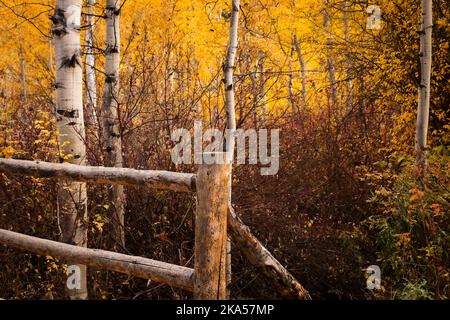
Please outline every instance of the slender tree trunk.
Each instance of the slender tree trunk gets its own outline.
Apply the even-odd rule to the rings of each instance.
[[[306,106],[306,93],[307,95],[306,86],[306,74],[305,63],[300,44],[295,34],[294,33],[293,39],[293,43],[297,53],[300,65],[301,73],[302,93],[302,107],[305,108]]]
[[[21,43],[19,48],[20,66],[19,64],[20,70],[21,92],[20,98],[22,104],[26,103],[27,97],[27,90],[26,71],[26,65],[23,47],[22,43]]]
[[[54,37],[56,70],[56,106],[58,121],[58,132],[61,161],[84,166],[86,161],[84,119],[82,97],[82,75],[80,37],[81,0],[57,0],[55,13],[52,19],[53,23],[52,32]],[[88,222],[86,188],[86,183],[64,181],[58,190],[58,215],[62,241],[83,247],[87,247],[87,234]],[[87,299],[86,274],[86,266],[80,265],[80,274],[81,286],[73,289],[68,289],[68,294],[71,299]]]
[[[415,147],[416,151],[416,164],[422,176],[425,174],[428,163],[427,136],[429,116],[430,94],[431,69],[432,63],[432,0],[422,0],[421,2],[422,18],[420,36],[420,84],[418,90],[418,105],[416,129]]]
[[[257,74],[257,66],[254,66],[254,70],[250,73],[250,77],[252,84],[252,88],[253,104],[252,109],[253,107],[253,124],[255,129],[259,128],[258,127],[258,105],[259,101],[258,96]]]
[[[344,16],[343,20],[344,24],[344,32],[346,56],[346,64],[347,80],[346,82],[347,86],[347,90],[346,109],[347,113],[352,110],[353,102],[353,97],[352,92],[353,82],[352,77],[353,79],[352,68],[352,61],[349,50],[350,45],[349,44],[350,38],[348,18],[348,1],[343,1],[343,10]]]
[[[123,167],[122,148],[122,134],[119,119],[119,75],[120,53],[120,0],[107,0],[106,13],[106,29],[105,74],[105,85],[104,89],[102,110],[103,130],[103,135],[105,151],[105,165],[113,167]],[[116,249],[125,247],[124,219],[125,209],[125,195],[123,186],[119,185],[111,186],[111,198],[113,206],[112,230],[111,230]]]
[[[292,44],[290,52],[289,61],[289,73],[288,92],[288,96],[291,107],[291,110],[294,115],[295,113],[296,115],[297,111],[294,98],[293,85],[293,74],[292,65],[294,54],[294,45],[292,40]]]
[[[87,0],[86,15],[86,25],[87,27],[85,35],[86,55],[85,61],[86,97],[85,96],[87,109],[85,110],[89,110],[91,118],[88,124],[92,124],[96,137],[99,138],[98,133],[99,128],[97,114],[97,82],[95,70],[95,61],[94,38],[94,28],[95,26],[92,18],[93,8],[95,5],[95,0]]]
[[[326,44],[327,50],[327,63],[328,73],[330,85],[330,90],[331,104],[333,108],[337,108],[337,91],[335,75],[335,64],[333,54],[333,45],[332,40],[331,25],[329,11],[329,5],[327,0],[324,0],[324,4],[325,8],[324,9],[323,24],[325,29],[327,40]]]
[[[53,73],[54,70],[53,65],[53,57],[52,53],[53,47],[52,38],[49,38],[48,43],[49,52],[48,61],[48,68],[51,73]]]
[[[266,79],[264,69],[264,63],[265,57],[263,53],[260,53],[258,62],[259,76],[259,97],[260,105],[262,112],[261,119],[263,123],[264,124],[265,124],[267,113],[267,108],[266,87]]]
[[[233,76],[236,54],[238,46],[238,28],[239,14],[240,0],[232,0],[232,8],[230,25],[229,38],[226,60],[224,67],[225,100],[225,104],[227,120],[227,130],[228,128],[226,143],[226,151],[227,163],[232,163],[234,156],[235,139],[234,135],[236,130],[235,103],[235,92]],[[226,267],[227,285],[227,296],[229,296],[229,287],[231,283],[231,242],[229,238],[227,241]],[[229,174],[229,183],[228,181],[229,188],[228,205],[231,206],[232,174],[232,170],[230,167]]]

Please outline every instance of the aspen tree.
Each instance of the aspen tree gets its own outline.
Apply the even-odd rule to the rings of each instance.
[[[295,34],[294,33],[293,40],[293,44],[296,50],[298,57],[300,65],[301,71],[302,94],[302,102],[304,108],[306,105],[306,93],[307,95],[306,88],[306,74],[305,63],[300,44]]]
[[[348,17],[348,12],[349,8],[348,1],[343,1],[343,16],[344,30],[344,34],[346,53],[346,64],[347,82],[346,80],[347,88],[346,111],[349,112],[351,111],[353,103],[352,89],[353,85],[352,76],[353,78],[352,69],[352,60],[349,51],[349,45],[350,37]]]
[[[82,75],[80,37],[81,0],[57,0],[55,12],[51,19],[53,23],[52,32],[54,37],[56,72],[56,108],[58,124],[58,134],[61,160],[72,164],[81,165],[86,165],[85,135],[82,96]],[[58,216],[61,235],[61,241],[83,247],[87,247],[87,229],[88,225],[86,183],[64,181],[59,187],[58,196]],[[79,285],[68,288],[68,294],[71,299],[87,299],[86,272],[86,266],[78,265],[80,273]]]
[[[259,99],[260,105],[262,112],[262,120],[263,124],[265,124],[267,113],[267,99],[266,80],[267,82],[265,75],[264,62],[266,58],[265,53],[261,52],[260,51],[258,60],[259,78]]]
[[[235,137],[234,137],[236,129],[235,104],[235,92],[233,76],[235,65],[236,54],[238,46],[238,28],[240,0],[232,0],[231,10],[231,15],[229,37],[229,41],[224,69],[225,99],[225,107],[226,111],[228,135],[226,141],[226,163],[232,163],[234,157]],[[228,288],[231,281],[231,242],[228,238],[227,244],[226,257],[227,267],[226,265],[227,286]],[[229,173],[229,191],[228,204],[230,208],[231,206],[232,172],[231,167]],[[229,291],[227,287],[227,296]]]
[[[102,111],[103,136],[105,152],[105,162],[106,166],[115,167],[123,167],[122,146],[122,134],[119,119],[119,75],[120,53],[120,0],[107,0],[106,13],[106,39],[105,62],[105,84],[103,96]],[[125,209],[125,195],[123,186],[117,185],[111,187],[111,196],[113,208],[112,227],[112,236],[115,242],[115,247],[121,246],[123,249],[125,246],[124,221]]]
[[[26,64],[24,55],[23,42],[21,42],[19,49],[19,57],[20,61],[19,63],[20,71],[21,91],[20,99],[22,104],[26,103],[27,97],[27,89],[26,68]]]
[[[86,13],[86,25],[87,27],[85,37],[86,54],[85,63],[85,72],[86,90],[85,88],[86,97],[85,97],[87,108],[85,108],[91,112],[91,122],[94,126],[95,132],[97,136],[99,130],[97,115],[97,82],[95,70],[95,61],[94,38],[94,30],[95,26],[92,19],[93,9],[95,5],[95,0],[87,0]]]
[[[294,50],[293,41],[292,43],[289,59],[289,73],[288,92],[288,96],[291,107],[291,110],[294,115],[295,113],[296,115],[297,111],[294,98],[293,85],[293,74],[292,65],[294,54]]]
[[[327,66],[330,85],[330,93],[331,103],[333,107],[337,107],[337,93],[335,71],[335,64],[333,54],[333,49],[331,29],[331,24],[329,12],[329,5],[328,0],[323,0],[324,6],[323,23],[326,34],[327,59]]]
[[[422,18],[421,22],[420,39],[420,82],[418,90],[418,106],[416,128],[415,146],[416,152],[416,164],[422,176],[424,174],[427,168],[428,157],[427,146],[427,136],[429,116],[430,94],[430,83],[431,75],[432,53],[432,0],[422,0],[421,3]]]
[[[292,32],[292,46],[291,51],[290,62],[291,63],[293,59],[294,51],[296,52],[299,60],[301,76],[302,92],[302,107],[304,108],[306,105],[306,76],[305,63],[300,44],[297,38],[296,33],[296,27]],[[293,76],[292,71],[290,71],[289,88],[290,95],[293,112],[298,111],[294,104],[293,93]],[[296,1],[292,0],[291,3],[291,12],[295,19]],[[293,68],[290,63],[290,69]]]

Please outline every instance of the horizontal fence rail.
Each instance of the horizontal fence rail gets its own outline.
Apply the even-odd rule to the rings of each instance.
[[[119,168],[95,166],[82,166],[66,163],[55,163],[36,161],[9,159],[0,158],[0,171],[16,174],[47,178],[71,179],[71,180],[87,182],[132,185],[139,185],[154,189],[170,190],[181,192],[195,192],[195,181],[196,175],[191,173],[183,173],[155,170],[141,170],[125,168]]]
[[[55,241],[43,239],[14,232],[2,229],[0,229],[0,243],[7,245],[13,248],[32,252],[44,256],[49,256],[67,259],[74,263],[80,263],[94,268],[110,270],[170,285],[176,287],[191,291],[193,290],[194,276],[194,270],[186,267],[171,264],[146,258],[122,254],[103,250],[86,248],[67,244]]]

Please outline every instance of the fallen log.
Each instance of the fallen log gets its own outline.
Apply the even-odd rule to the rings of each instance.
[[[187,192],[196,190],[195,174],[179,173],[160,171],[139,170],[120,168],[112,168],[80,166],[68,164],[59,164],[22,160],[0,159],[0,171],[51,178],[70,178],[77,181],[83,181],[95,183],[103,183],[137,185]],[[251,232],[249,228],[237,217],[233,208],[229,205],[228,214],[228,234],[236,246],[253,265],[260,269],[283,297],[298,299],[310,299],[309,293],[279,262],[262,244]]]
[[[14,248],[32,252],[44,256],[49,256],[63,258],[72,262],[81,264],[100,269],[105,269],[159,282],[184,289],[189,291],[193,291],[193,278],[194,270],[186,267],[171,264],[146,258],[128,255],[97,249],[91,249],[39,238],[18,233],[2,229],[0,229],[0,243],[7,245]]]
[[[170,190],[181,192],[191,192],[195,191],[195,174],[153,170],[140,170],[125,168],[118,168],[95,166],[83,166],[66,163],[53,163],[36,161],[9,159],[0,158],[0,171],[23,175],[30,175],[36,177],[66,179],[70,179],[76,181],[130,185],[139,185],[154,189]]]

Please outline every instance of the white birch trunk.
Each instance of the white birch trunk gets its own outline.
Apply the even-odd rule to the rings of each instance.
[[[422,17],[420,35],[420,84],[418,90],[418,105],[415,142],[416,156],[416,164],[422,175],[426,172],[428,159],[427,144],[427,136],[429,116],[430,94],[431,69],[432,63],[432,0],[422,0],[421,3]]]
[[[235,104],[235,92],[233,74],[235,66],[235,61],[238,44],[238,26],[239,16],[240,0],[232,0],[232,8],[230,24],[229,39],[226,60],[224,67],[225,100],[225,104],[228,134],[226,142],[226,157],[227,163],[232,163],[234,156],[235,139],[234,137],[236,129]],[[229,288],[231,281],[231,242],[228,238],[227,242],[226,265],[226,270],[227,296],[229,296]],[[232,174],[232,169],[230,166],[229,175],[229,188],[228,205],[231,206]]]
[[[103,126],[103,136],[105,151],[105,165],[115,167],[123,167],[122,148],[122,135],[119,120],[119,75],[120,53],[120,0],[107,0],[106,13],[106,40],[105,63],[105,84],[103,96],[102,114]],[[112,235],[116,248],[125,247],[124,219],[125,209],[125,195],[123,186],[119,185],[111,186],[111,198],[114,209],[112,223]]]
[[[54,37],[56,70],[56,107],[58,122],[59,143],[62,161],[84,166],[86,159],[84,122],[82,96],[82,76],[81,57],[80,36],[81,0],[57,0],[55,13],[52,18],[53,24],[52,32]],[[58,215],[62,241],[83,247],[87,247],[87,231],[88,223],[86,189],[86,183],[65,181],[60,187],[58,194]],[[86,274],[86,266],[80,264],[81,274],[81,288],[68,290],[68,294],[71,299],[87,299]]]
[[[91,119],[90,124],[94,125],[94,131],[97,138],[99,138],[98,133],[99,128],[97,114],[97,82],[95,70],[95,61],[94,38],[94,28],[95,26],[92,18],[93,8],[95,5],[95,0],[87,0],[86,15],[86,25],[87,27],[85,35],[86,56],[85,61],[86,96],[85,98],[87,107],[86,109],[90,111],[91,115]]]

